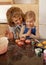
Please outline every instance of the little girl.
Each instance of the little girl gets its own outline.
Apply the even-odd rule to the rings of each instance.
[[[25,18],[25,25],[26,23],[25,27],[22,27],[20,34],[20,38],[23,37],[25,37],[27,39],[34,38],[38,38],[39,37],[38,33],[39,33],[38,29],[39,28],[34,25],[36,18],[35,13],[32,11],[28,11],[27,13],[26,11]]]
[[[9,38],[7,39],[12,39],[10,40],[15,39],[19,38],[19,34],[22,26],[23,26],[22,21],[23,23],[23,17],[24,15],[21,9],[17,7],[12,7],[10,8],[9,8],[6,14],[8,22],[8,30],[7,30],[5,35]]]

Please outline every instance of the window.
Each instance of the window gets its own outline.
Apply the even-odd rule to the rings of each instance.
[[[7,10],[12,6],[10,5],[0,5],[0,23],[6,23],[7,22],[6,15]]]

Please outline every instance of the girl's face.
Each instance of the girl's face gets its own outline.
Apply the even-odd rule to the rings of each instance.
[[[12,19],[15,25],[21,25],[22,21],[22,17],[20,16],[18,17],[13,17]]]
[[[34,22],[33,18],[29,18],[31,19],[27,18],[26,21],[26,25],[30,27],[33,27],[34,26]]]

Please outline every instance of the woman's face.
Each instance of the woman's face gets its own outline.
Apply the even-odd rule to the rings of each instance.
[[[32,27],[34,26],[34,22],[33,18],[29,18],[31,19],[27,18],[26,21],[26,25]]]
[[[13,21],[15,25],[21,25],[22,21],[22,17],[20,16],[18,17],[13,17],[12,20]]]

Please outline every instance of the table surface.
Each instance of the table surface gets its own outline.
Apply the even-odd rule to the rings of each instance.
[[[31,45],[27,45],[24,47],[20,47],[16,45],[11,42],[10,41],[8,48],[8,50],[5,54],[1,55],[0,56],[0,65],[43,65],[43,57],[42,56],[40,57],[36,56],[34,50],[33,51]]]

